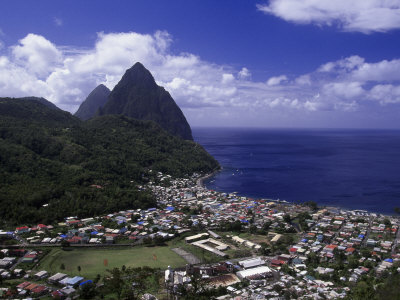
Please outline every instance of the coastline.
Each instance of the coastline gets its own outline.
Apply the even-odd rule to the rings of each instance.
[[[336,131],[314,130],[309,131],[287,130],[283,131],[240,129],[223,129],[219,130],[204,130],[194,131],[195,138],[224,168],[213,177],[204,180],[203,185],[212,190],[227,193],[237,191],[242,196],[256,199],[267,198],[281,199],[292,202],[304,202],[312,200],[322,206],[334,206],[348,210],[365,210],[372,213],[394,216],[398,215],[393,209],[400,206],[399,198],[398,171],[400,161],[392,149],[400,146],[400,135],[396,133],[365,132],[340,130]],[[368,167],[368,162],[373,161],[380,153],[385,155],[379,161]],[[287,147],[290,143],[294,147]]]
[[[215,175],[222,170],[222,167],[221,167],[217,169],[212,172],[198,178],[197,177],[196,184],[199,187],[205,187],[204,185],[204,181],[209,178]]]
[[[362,208],[357,208],[353,209],[348,207],[332,205],[331,204],[327,205],[317,203],[319,209],[329,209],[333,210],[334,209],[349,213],[350,212],[360,212],[365,213],[368,215],[374,215],[388,217],[400,217],[394,213],[387,213],[379,212]],[[204,181],[215,175],[223,170],[223,167],[220,167],[212,172],[200,177],[196,181],[196,185],[199,187],[207,188],[204,183]],[[278,199],[274,199],[267,197],[262,197],[257,199],[262,199],[289,205],[302,204],[302,202],[297,203],[290,201]],[[251,196],[247,195],[243,195],[244,197],[253,198],[258,198]],[[217,192],[223,193],[221,190]],[[233,192],[236,193],[238,192]]]

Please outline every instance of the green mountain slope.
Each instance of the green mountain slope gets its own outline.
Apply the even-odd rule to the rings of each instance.
[[[136,120],[123,116],[114,115],[98,117],[84,122],[68,113],[50,108],[38,102],[16,99],[1,99],[0,100],[0,219],[18,224],[27,223],[48,222],[61,219],[69,215],[90,216],[126,209],[143,208],[157,206],[150,194],[136,190],[136,184],[143,182],[143,178],[148,176],[150,169],[176,176],[183,176],[197,172],[208,172],[218,167],[218,163],[199,145],[191,141],[185,141],[169,134],[153,122]]]

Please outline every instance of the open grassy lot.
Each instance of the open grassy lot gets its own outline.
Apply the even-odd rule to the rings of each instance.
[[[191,253],[201,260],[204,263],[211,263],[218,262],[224,260],[224,258],[216,255],[210,252],[190,244],[185,242],[183,239],[176,239],[174,240],[169,242],[170,247],[173,248],[181,248],[190,253]]]
[[[252,242],[257,243],[259,244],[265,242],[263,243],[267,243],[269,242],[267,236],[268,235],[251,234],[247,232],[243,233],[240,233],[239,236],[240,237],[244,239],[248,240]]]
[[[80,275],[88,278],[95,278],[97,274],[103,275],[106,270],[116,267],[126,266],[135,267],[147,266],[155,268],[166,268],[170,265],[172,267],[185,266],[185,260],[172,251],[169,247],[144,247],[143,246],[130,248],[86,249],[70,249],[66,251],[59,248],[54,249],[44,258],[36,269],[39,270],[46,270],[52,273],[61,272],[71,275],[79,275],[78,266],[81,267]],[[64,264],[65,270],[61,270],[61,264]]]

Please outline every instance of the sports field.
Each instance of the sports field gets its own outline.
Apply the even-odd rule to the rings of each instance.
[[[107,269],[111,269],[115,267],[120,267],[124,265],[127,267],[136,267],[147,266],[157,268],[177,267],[186,265],[185,260],[172,251],[169,247],[135,247],[131,248],[125,248],[121,249],[117,248],[109,249],[73,249],[66,251],[59,248],[53,249],[40,263],[36,270],[46,270],[52,273],[60,272],[72,275],[79,275],[89,278],[95,278],[97,274],[103,275]],[[60,268],[63,263],[65,267],[64,271]],[[80,273],[78,271],[78,266],[82,267]]]

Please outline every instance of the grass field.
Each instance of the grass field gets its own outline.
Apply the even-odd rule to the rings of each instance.
[[[134,248],[92,249],[72,249],[69,251],[65,251],[59,248],[54,249],[44,258],[36,269],[39,270],[46,270],[52,273],[60,272],[72,275],[79,275],[78,266],[81,267],[80,275],[86,278],[95,278],[97,274],[103,275],[106,270],[125,265],[127,267],[136,267],[147,266],[157,268],[167,268],[168,266],[175,267],[183,266],[186,264],[185,260],[172,251],[169,247],[132,247]],[[65,270],[61,270],[61,264],[65,264]]]

